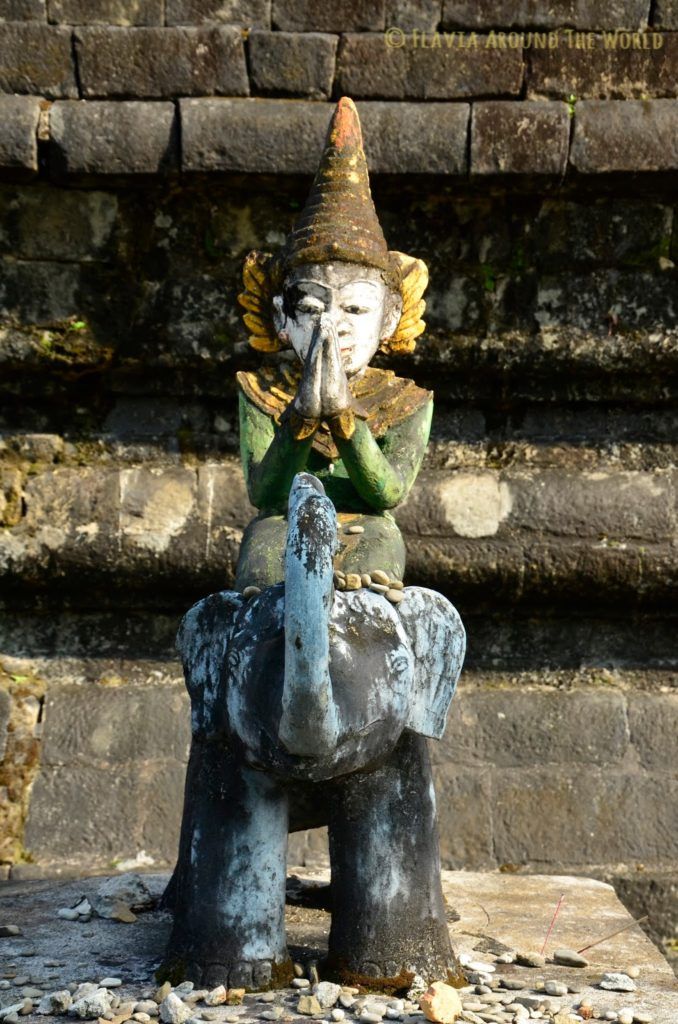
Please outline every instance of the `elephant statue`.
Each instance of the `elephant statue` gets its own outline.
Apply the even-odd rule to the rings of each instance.
[[[426,588],[406,587],[399,605],[368,589],[341,592],[333,586],[333,557],[338,543],[336,510],[314,475],[297,473],[290,490],[284,580],[248,600],[238,592],[215,593],[196,604],[183,619],[178,640],[192,706],[192,747],[188,771],[179,858],[171,888],[174,925],[160,977],[256,990],[286,985],[294,974],[284,938],[287,832],[322,824],[329,825],[332,917],[324,977],[392,992],[408,988],[415,973],[427,979],[459,980],[459,968],[450,945],[442,898],[434,792],[425,737],[440,738],[464,657],[465,633],[457,611],[444,597]]]

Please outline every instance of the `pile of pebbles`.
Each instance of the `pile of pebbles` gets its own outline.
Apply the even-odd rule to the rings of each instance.
[[[60,1016],[77,1020],[98,1020],[100,1024],[198,1024],[204,1021],[220,1024],[242,1024],[255,1020],[288,1022],[302,1017],[351,1024],[383,1024],[387,1021],[398,1021],[404,1024],[424,1024],[425,1018],[418,1001],[426,985],[418,978],[406,998],[393,998],[381,995],[361,995],[358,989],[319,980],[316,964],[295,965],[295,977],[288,989],[248,994],[242,989],[196,989],[191,982],[145,989],[133,995],[120,977],[105,977],[97,982],[73,982],[55,991],[48,991],[34,978],[8,971],[0,981],[0,1020],[6,1024],[22,1024],[27,1016]],[[588,967],[583,957],[563,949],[547,960],[536,953],[503,953],[486,962],[461,956],[470,984],[458,991],[463,1007],[457,1020],[464,1024],[577,1024],[581,1021],[596,1020],[630,1024],[652,1024],[652,1017],[637,1008],[609,1009],[604,1003],[605,990],[628,992],[634,990],[637,969],[605,974],[600,978],[601,1002],[594,1006],[589,995],[578,998],[584,986],[548,977],[549,965]],[[524,971],[501,978],[496,969],[508,964],[529,969],[532,976],[528,982],[517,975]],[[44,966],[66,966],[55,960]],[[546,975],[534,977],[535,971]]]
[[[382,595],[393,604],[399,604],[404,598],[404,583],[399,580],[390,578],[388,574],[382,570],[377,569],[367,573],[345,573],[341,570],[334,570],[334,585],[337,590],[344,591],[355,591],[363,588]]]

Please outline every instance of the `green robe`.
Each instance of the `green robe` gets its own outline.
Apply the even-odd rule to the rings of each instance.
[[[431,394],[384,371],[372,370],[369,378],[407,385],[407,398],[396,398],[391,408],[382,403],[378,414],[356,419],[355,431],[349,440],[310,437],[296,441],[287,421],[278,422],[274,410],[241,387],[239,393],[241,457],[250,500],[260,513],[247,527],[242,541],[236,576],[237,590],[252,584],[263,588],[284,579],[284,554],[287,526],[285,517],[290,486],[296,473],[306,470],[319,478],[337,511],[340,548],[335,558],[335,567],[347,572],[366,573],[380,568],[393,578],[402,579],[405,567],[405,548],[401,533],[390,511],[404,500],[418,475],[429,437],[433,405]],[[362,527],[364,532],[348,533],[348,527]]]

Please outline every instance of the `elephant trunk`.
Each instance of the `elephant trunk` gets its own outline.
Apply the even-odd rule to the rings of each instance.
[[[333,598],[333,558],[337,545],[336,513],[320,482],[310,474],[300,473],[295,477],[290,493],[288,509],[288,531],[285,558],[285,647],[284,680],[279,738],[290,754],[315,758],[326,754],[336,746],[339,733],[339,718],[329,672],[329,620]]]

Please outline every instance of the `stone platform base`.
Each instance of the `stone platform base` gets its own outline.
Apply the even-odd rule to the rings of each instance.
[[[68,921],[57,917],[57,909],[75,905],[82,897],[93,897],[104,880],[100,877],[66,882],[49,881],[0,883],[0,925],[19,925],[22,934],[0,938],[0,978],[10,983],[0,989],[0,1008],[21,1002],[23,988],[31,987],[49,992],[67,987],[69,983],[116,977],[123,982],[115,991],[122,1001],[140,998],[155,986],[153,976],[169,934],[170,916],[155,909],[142,913],[130,924],[93,917],[88,921]],[[633,922],[610,886],[597,881],[567,876],[518,876],[494,873],[442,872],[451,937],[457,952],[492,965],[502,945],[518,952],[539,952],[561,893],[565,898],[545,954],[560,946],[577,950]],[[631,1008],[640,1020],[650,1019],[656,1024],[678,1023],[678,985],[666,961],[637,925],[585,953],[590,965],[582,970],[547,963],[542,969],[496,963],[493,978],[524,982],[515,996],[535,994],[547,980],[557,980],[577,991],[553,1000],[553,1010],[535,1019],[565,1021],[583,999],[601,1012]],[[287,913],[288,939],[294,959],[302,963],[323,958],[331,916],[324,910],[289,905]],[[241,1007],[224,1006],[211,1008],[217,1022],[235,1015],[242,1024],[258,1019],[268,1007],[252,994]],[[635,992],[605,992],[598,985],[604,971],[623,971],[634,964],[639,969]],[[300,1019],[295,1009],[299,992],[276,993],[275,1001],[285,1007],[283,1020]],[[328,881],[328,872],[289,868],[290,872],[315,881]],[[167,876],[143,876],[152,890],[160,894]],[[29,1011],[21,1018],[28,1024],[47,1019]],[[193,1018],[201,1018],[203,1003],[194,1008]],[[511,1021],[510,1013],[497,1019]]]

